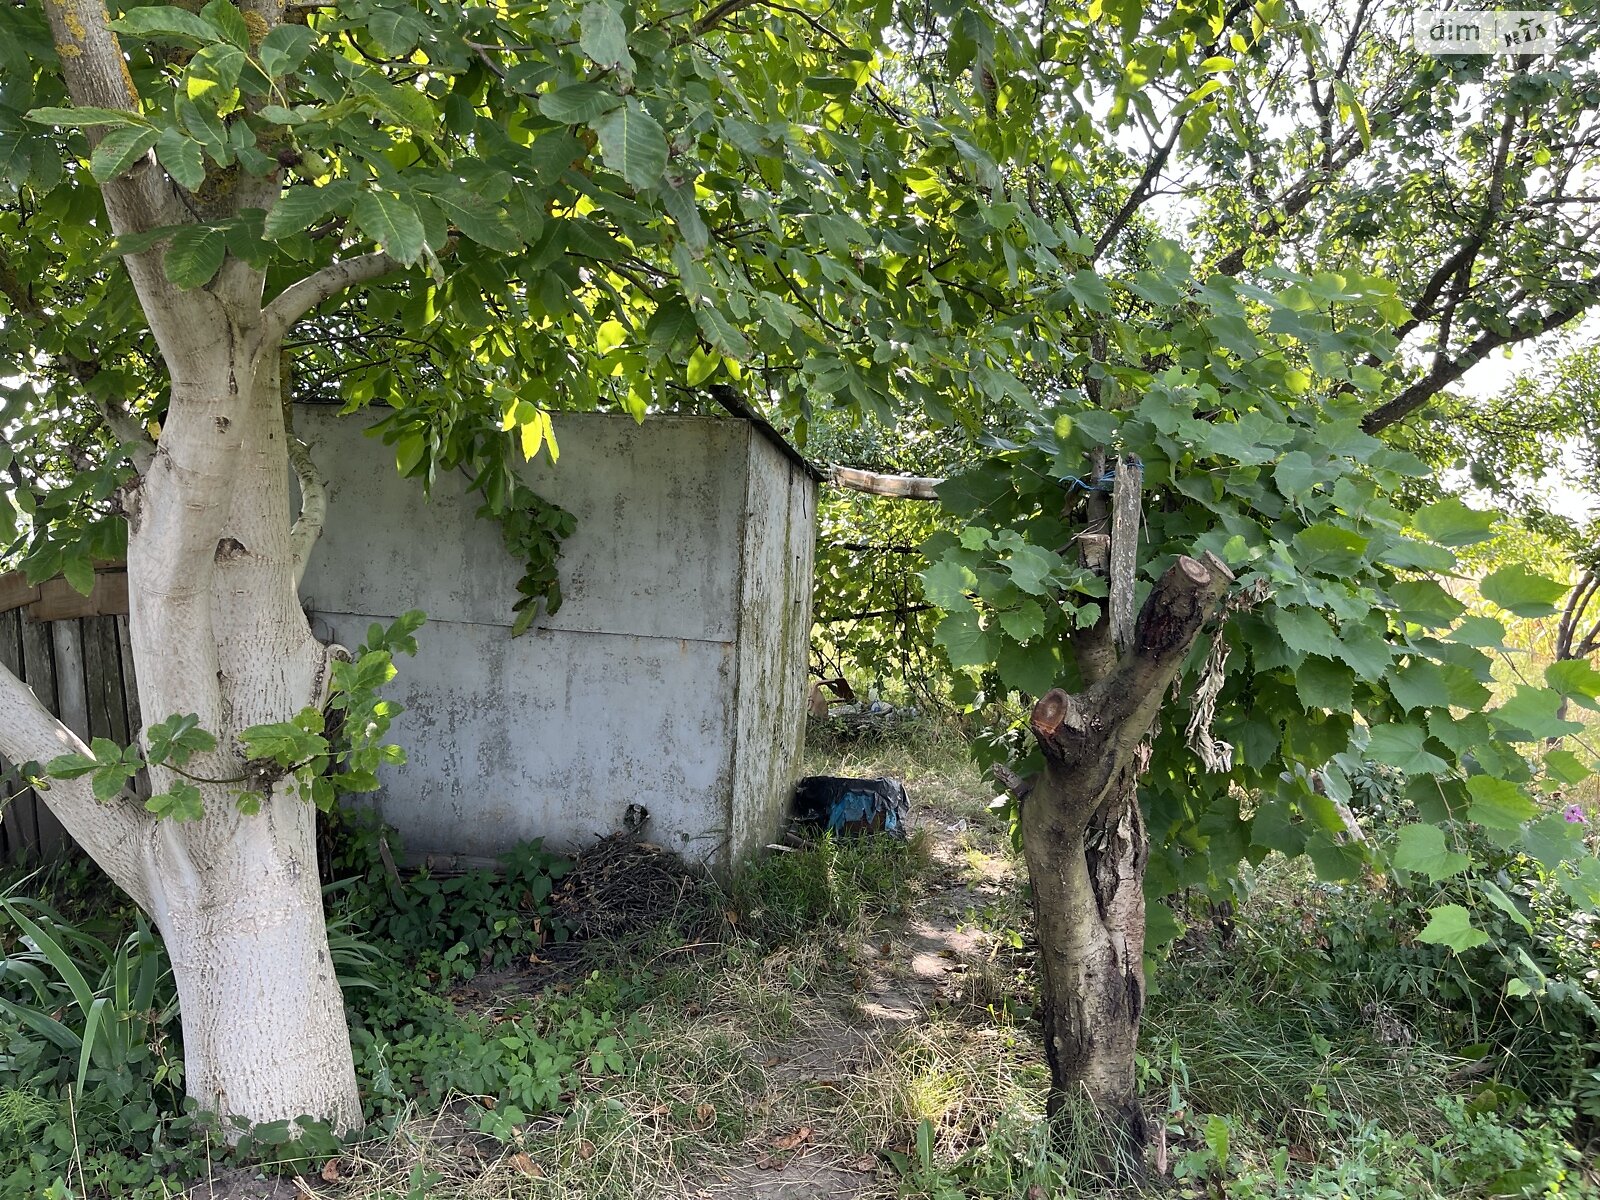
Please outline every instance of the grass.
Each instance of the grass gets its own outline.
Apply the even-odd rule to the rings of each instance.
[[[1070,1197],[1108,1194],[1095,1174],[1107,1157],[1091,1114],[1080,1114],[1080,1136],[1052,1146],[1042,1112],[1047,1077],[1032,1021],[1020,869],[1003,823],[987,810],[988,791],[950,736],[924,732],[906,742],[830,742],[811,748],[808,771],[905,779],[922,832],[909,843],[826,841],[756,863],[708,903],[728,906],[732,933],[714,945],[681,943],[665,928],[594,960],[602,971],[629,972],[644,994],[625,1072],[586,1081],[561,1115],[530,1121],[508,1144],[463,1152],[464,1124],[448,1112],[418,1118],[342,1159],[341,1196],[762,1197],[782,1181],[815,1175],[820,1193],[874,1197]],[[1268,879],[1259,908],[1240,912],[1232,941],[1202,930],[1158,970],[1146,1022],[1143,1087],[1159,1132],[1157,1162],[1180,1195],[1389,1196],[1405,1199],[1498,1194],[1444,1181],[1433,1145],[1451,1145],[1470,1159],[1461,1124],[1433,1101],[1459,1087],[1463,1062],[1414,1033],[1400,1045],[1380,1037],[1383,1011],[1371,990],[1299,987],[1301,929],[1286,919]],[[927,927],[970,936],[971,950],[937,993],[913,997],[911,1019],[884,1020],[882,991],[904,998],[926,984],[911,967],[907,931]],[[1283,867],[1285,894],[1301,888],[1295,867]],[[1345,1178],[1370,1180],[1371,1191],[1345,1190]]]
[[[724,889],[708,883],[689,897],[673,923],[588,947],[579,963],[535,995],[518,976],[502,979],[499,994],[456,992],[456,1006],[491,1039],[517,1014],[609,1012],[624,1046],[610,1065],[579,1067],[554,1109],[513,1118],[491,1097],[458,1095],[398,1114],[387,1131],[316,1164],[304,1186],[327,1200],[482,1200],[820,1196],[1050,1200],[1113,1195],[1096,1173],[1108,1156],[1092,1114],[1078,1114],[1075,1135],[1053,1143],[1042,1114],[1047,1078],[1035,1023],[1021,864],[957,738],[925,729],[900,742],[827,742],[811,747],[806,768],[815,773],[898,776],[907,782],[920,832],[909,842],[830,840],[758,861]],[[1475,1114],[1472,1069],[1436,1040],[1414,1006],[1397,1018],[1368,978],[1337,979],[1315,964],[1317,894],[1296,864],[1267,864],[1228,932],[1199,920],[1154,975],[1143,1040],[1142,1089],[1157,1132],[1152,1196],[1406,1200],[1528,1195],[1595,1196],[1561,1176],[1564,1128],[1535,1114]]]

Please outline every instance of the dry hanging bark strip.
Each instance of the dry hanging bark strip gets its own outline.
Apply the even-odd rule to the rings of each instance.
[[[1215,738],[1212,731],[1216,702],[1225,681],[1227,662],[1230,650],[1223,633],[1219,631],[1214,640],[1196,686],[1186,733],[1187,743],[1210,773],[1225,772],[1231,769],[1234,749],[1233,744]]]

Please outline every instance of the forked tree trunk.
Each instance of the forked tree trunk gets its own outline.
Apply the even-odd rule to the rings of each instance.
[[[179,993],[187,1091],[203,1110],[252,1125],[309,1116],[345,1131],[360,1126],[361,1114],[344,1008],[327,942],[315,848],[315,811],[287,782],[251,773],[237,735],[252,725],[284,721],[326,700],[332,649],[315,642],[297,597],[296,582],[314,531],[291,513],[275,329],[255,304],[226,305],[205,291],[171,300],[187,309],[181,335],[167,342],[172,387],[160,445],[123,498],[129,525],[130,634],[142,712],[153,721],[192,712],[218,740],[217,750],[192,757],[178,774],[165,765],[150,767],[152,790],[159,794],[184,779],[200,788],[204,816],[194,821],[157,820],[131,795],[100,804],[88,792],[88,779],[54,781],[44,798],[82,845],[149,914],[167,947]],[[14,761],[44,761],[82,745],[8,672],[0,682],[0,748]],[[260,280],[230,261],[217,288],[258,289]],[[266,793],[258,814],[240,812],[238,795],[248,788]]]
[[[297,598],[297,582],[321,525],[323,488],[305,454],[292,456],[304,499],[298,518],[291,510],[279,372],[282,338],[297,320],[326,299],[400,268],[386,253],[364,254],[320,268],[263,304],[264,274],[228,253],[212,280],[185,291],[167,280],[160,244],[121,257],[171,383],[158,444],[135,450],[136,477],[121,493],[129,529],[130,632],[142,712],[151,723],[188,713],[219,740],[215,751],[193,756],[182,770],[199,781],[204,816],[193,821],[158,820],[130,793],[103,804],[92,795],[89,777],[54,781],[44,798],[71,835],[152,918],[168,947],[181,1000],[187,1089],[203,1110],[252,1124],[311,1116],[344,1131],[360,1125],[360,1108],[342,1000],[329,954],[315,857],[314,810],[280,781],[251,770],[237,736],[252,725],[285,721],[326,701],[332,650],[314,641]],[[201,222],[224,224],[244,210],[271,211],[283,189],[280,174],[212,173],[194,190],[183,189],[148,152],[100,187],[113,232],[124,237]],[[44,6],[73,104],[139,114],[143,108],[103,0],[53,0]],[[86,750],[14,675],[0,667],[0,752],[17,763]],[[256,42],[284,21],[284,0],[236,0]],[[143,425],[112,405],[105,418],[122,442],[140,441]],[[242,813],[237,795],[246,788],[264,794],[259,813]],[[167,766],[149,771],[156,794],[179,781]],[[105,127],[90,126],[85,136],[96,145]]]
[[[1166,692],[1203,625],[1210,619],[1233,575],[1211,554],[1203,562],[1181,557],[1155,585],[1138,618],[1133,645],[1116,661],[1101,644],[1091,653],[1079,652],[1091,684],[1075,696],[1056,689],[1036,703],[1030,722],[1047,766],[1021,805],[1024,850],[1034,897],[1040,965],[1041,1009],[1051,1080],[1048,1110],[1064,1130],[1070,1117],[1091,1113],[1107,1133],[1113,1168],[1137,1171],[1147,1128],[1136,1090],[1135,1054],[1145,995],[1143,968],[1145,909],[1143,884],[1149,846],[1137,797],[1139,754]]]

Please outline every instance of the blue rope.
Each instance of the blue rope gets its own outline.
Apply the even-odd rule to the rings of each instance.
[[[1061,485],[1068,490],[1079,489],[1090,492],[1112,492],[1115,480],[1115,470],[1105,472],[1097,481],[1090,482],[1083,478],[1075,477],[1069,477],[1061,481]]]
[[[1087,492],[1113,492],[1115,482],[1116,472],[1114,467],[1093,481],[1086,477],[1069,477],[1060,481],[1060,486],[1068,490],[1083,490]],[[1135,472],[1142,472],[1142,461],[1135,455],[1129,454],[1124,457],[1125,464]]]

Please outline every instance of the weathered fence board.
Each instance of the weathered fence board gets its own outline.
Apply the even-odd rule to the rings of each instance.
[[[35,619],[56,610],[37,603],[0,612],[0,662],[29,684],[39,701],[81,737],[103,736],[127,745],[140,726],[125,615],[95,615],[53,620]],[[37,794],[26,786],[18,766],[0,758],[0,863],[30,863],[58,856],[70,848],[70,839]]]

